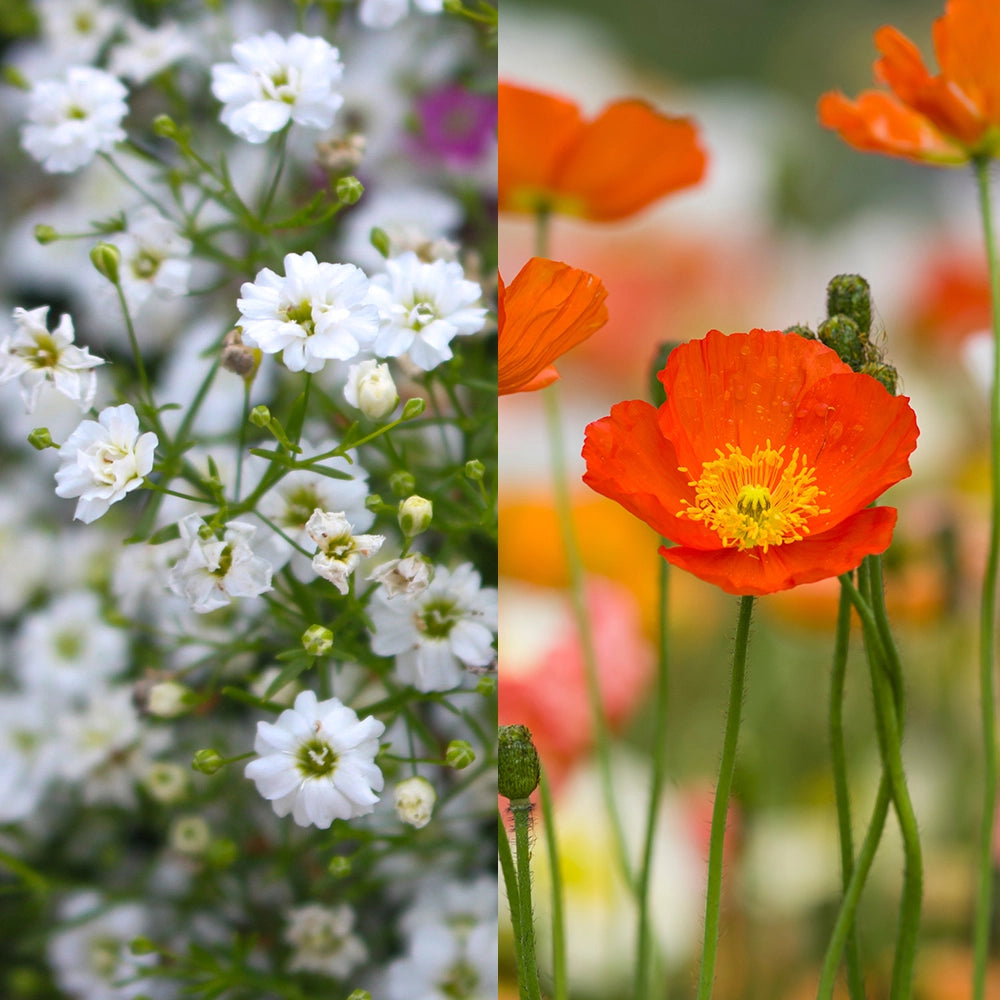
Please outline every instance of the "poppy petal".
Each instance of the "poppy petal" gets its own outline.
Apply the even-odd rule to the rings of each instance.
[[[991,0],[949,0],[943,16],[934,22],[933,35],[936,54],[943,76],[954,83],[973,103],[988,124],[1000,127],[1000,64],[996,55],[1000,50],[1000,6]]]

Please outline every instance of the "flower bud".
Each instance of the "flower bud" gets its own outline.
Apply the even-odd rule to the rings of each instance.
[[[454,769],[461,770],[472,764],[476,758],[476,754],[470,743],[465,740],[453,740],[448,743],[445,755],[446,762]]]
[[[479,459],[471,459],[465,463],[464,473],[467,478],[475,482],[482,482],[485,474],[485,466]]]
[[[191,691],[185,686],[174,681],[164,681],[153,685],[149,690],[147,705],[147,711],[152,715],[163,718],[171,718],[184,713],[189,708],[192,701]]]
[[[46,245],[51,243],[59,238],[59,234],[52,226],[44,224],[37,224],[34,230],[34,236],[37,242],[41,245]]]
[[[247,382],[251,382],[254,378],[259,367],[263,352],[258,348],[251,347],[243,343],[241,329],[235,328],[227,333],[223,341],[220,356],[220,363],[223,368],[240,376]]]
[[[426,401],[420,397],[413,397],[406,402],[400,419],[405,421],[413,419],[421,415],[426,408]]]
[[[213,840],[208,847],[204,855],[206,861],[214,868],[221,869],[230,867],[239,858],[239,849],[235,841],[228,837],[221,837]]]
[[[119,268],[121,257],[120,249],[112,244],[105,242],[100,242],[90,250],[90,258],[97,271],[112,283],[117,285],[119,281]]]
[[[378,227],[373,227],[370,232],[369,239],[371,244],[380,254],[383,258],[389,258],[391,251],[391,240],[386,231]]]
[[[249,421],[256,426],[263,428],[269,427],[272,418],[269,409],[266,405],[260,404],[253,407],[249,415]]]
[[[416,480],[412,473],[405,470],[397,470],[390,475],[389,480],[390,487],[392,491],[396,496],[405,497],[413,493],[416,486]]]
[[[843,274],[834,277],[829,283],[827,289],[827,313],[830,318],[841,314],[852,320],[862,335],[867,335],[871,329],[871,300],[869,284],[862,276],[854,274]]]
[[[372,420],[381,420],[390,414],[399,402],[398,392],[387,364],[370,359],[350,367],[343,394],[349,404],[360,409],[365,416]]]
[[[335,878],[343,878],[349,876],[352,870],[352,865],[351,860],[348,856],[342,855],[334,855],[330,860],[327,866],[328,873]]]
[[[35,449],[40,451],[45,449],[58,447],[52,440],[49,428],[41,427],[31,431],[27,437],[28,443],[32,445]]]
[[[343,204],[352,205],[358,202],[364,193],[364,186],[355,176],[345,176],[338,179],[335,184],[335,193],[339,201]]]
[[[867,338],[862,335],[854,321],[845,315],[834,315],[818,326],[818,338],[822,343],[836,352],[838,356],[854,370],[858,371],[865,361],[867,342]]]
[[[370,494],[365,499],[365,508],[371,511],[378,512],[381,508],[383,503],[380,495],[376,494]]]
[[[192,768],[206,775],[212,775],[216,773],[225,765],[226,761],[218,751],[210,748],[206,748],[196,752],[192,761]]]
[[[420,776],[414,776],[398,783],[395,787],[393,797],[395,809],[399,819],[417,829],[425,827],[430,822],[437,794],[430,781]]]
[[[805,339],[809,339],[813,340],[817,339],[815,333],[808,325],[802,324],[796,324],[782,330],[786,335],[791,334],[797,335]]]
[[[398,523],[406,538],[412,538],[427,530],[431,523],[433,515],[433,505],[431,501],[418,495],[413,495],[399,502],[398,513]]]
[[[532,741],[529,728],[522,725],[499,726],[498,743],[498,790],[500,795],[512,801],[528,799],[539,783],[540,777],[540,767],[538,755]]]
[[[154,118],[152,125],[153,133],[160,137],[171,139],[176,138],[178,134],[178,128],[176,122],[169,115],[161,114]]]
[[[881,383],[891,395],[896,395],[898,388],[898,372],[893,366],[881,361],[874,361],[862,366],[861,371],[871,376]]]
[[[325,655],[333,646],[333,634],[330,629],[318,624],[312,624],[303,634],[301,638],[303,647],[310,655],[317,656]]]

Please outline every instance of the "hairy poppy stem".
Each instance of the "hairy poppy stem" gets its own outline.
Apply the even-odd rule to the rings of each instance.
[[[719,932],[723,854],[729,800],[735,765],[744,691],[747,653],[754,596],[743,596],[740,600],[739,614],[734,649],[729,701],[720,769],[712,815],[709,854],[705,925],[697,996],[697,1000],[709,1000],[713,988]]]
[[[568,1000],[568,986],[562,872],[559,853],[552,797],[546,777],[542,770],[539,786],[539,797],[542,813],[543,826],[549,863],[551,886],[552,942],[552,965],[554,1000]]]
[[[511,800],[510,808],[514,818],[515,838],[515,849],[520,918],[520,939],[518,977],[519,985],[526,1000],[541,1000],[536,957],[531,889],[530,852],[529,836],[531,804],[530,800]]]
[[[980,662],[980,701],[984,764],[981,826],[978,856],[978,886],[974,922],[973,1000],[984,1000],[992,906],[993,846],[997,788],[997,748],[994,683],[994,665],[996,642],[996,613],[998,573],[1000,569],[1000,274],[993,228],[989,182],[989,157],[981,156],[973,161],[976,176],[990,278],[993,343],[993,366],[990,405],[991,448],[991,511],[989,544],[982,591],[979,656]]]

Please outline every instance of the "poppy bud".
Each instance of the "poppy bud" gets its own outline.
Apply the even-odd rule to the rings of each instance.
[[[870,287],[867,281],[859,275],[851,274],[842,274],[834,277],[829,283],[827,289],[827,315],[833,317],[839,314],[850,318],[855,324],[862,335],[867,335],[871,328],[871,304]]]
[[[862,335],[857,324],[847,315],[833,315],[818,326],[818,339],[826,346],[834,350],[840,358],[857,372],[866,361],[867,338]]]
[[[876,361],[865,364],[861,369],[862,372],[871,376],[881,383],[891,395],[896,395],[898,386],[898,374],[896,370],[893,366],[881,361]]]
[[[815,332],[807,325],[803,324],[796,324],[782,330],[784,334],[792,334],[800,336],[806,339],[817,340]]]
[[[522,725],[499,726],[498,743],[498,793],[511,801],[527,800],[540,782],[540,767],[538,755],[532,741],[529,728]]]

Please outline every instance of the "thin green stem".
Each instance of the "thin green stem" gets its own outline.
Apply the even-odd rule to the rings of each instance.
[[[566,469],[557,383],[542,389],[544,400],[552,464],[555,506],[568,570],[570,596],[582,652],[587,693],[594,732],[596,752],[606,812],[611,825],[617,861],[621,872],[630,889],[635,890],[636,884],[629,859],[622,821],[616,804],[611,763],[611,737],[603,709],[595,644],[586,600],[584,568],[572,521],[572,505]]]
[[[520,954],[521,926],[520,902],[515,867],[507,830],[502,814],[498,812],[498,851],[500,868],[503,876],[513,932],[516,964],[519,972],[518,981],[522,979],[520,972],[522,961]],[[524,997],[524,987],[519,994]]]
[[[121,282],[116,280],[114,285],[123,315],[137,373],[142,391],[143,401],[153,410],[153,399],[150,384],[143,360],[129,306]]]
[[[543,769],[539,784],[539,798],[549,864],[551,889],[552,945],[554,1000],[568,1000],[568,985],[562,873],[556,832],[555,817],[550,788]]]
[[[842,876],[842,891],[846,896],[854,869],[854,853],[843,724],[843,703],[850,633],[851,604],[849,594],[841,587],[836,629],[831,681],[829,727],[831,759],[840,844]],[[865,1000],[865,995],[856,927],[851,921],[846,930],[846,963],[848,987],[851,1000]]]
[[[994,684],[994,664],[996,645],[996,615],[998,575],[1000,571],[1000,275],[992,218],[989,178],[989,158],[981,157],[974,161],[990,279],[993,341],[993,369],[990,402],[991,490],[989,543],[982,591],[979,652],[981,724],[984,762],[981,823],[978,856],[978,883],[974,922],[974,953],[973,1000],[984,1000],[992,908],[993,872],[993,847],[997,789],[997,745]]]
[[[658,579],[659,601],[659,625],[657,667],[653,729],[652,769],[644,844],[637,885],[638,899],[638,930],[634,996],[635,1000],[644,1000],[649,995],[652,942],[652,928],[649,910],[649,894],[652,871],[653,847],[667,768],[669,634],[668,617],[669,564],[661,558]],[[662,991],[656,996],[663,997]]]
[[[739,614],[734,649],[729,701],[722,756],[712,815],[709,853],[705,924],[697,1000],[708,1000],[713,988],[719,933],[723,852],[730,794],[735,766],[744,691],[747,651],[754,599],[751,595],[740,598]]]
[[[519,984],[523,986],[527,1000],[541,1000],[536,957],[531,889],[530,850],[530,814],[532,805],[529,799],[510,800],[510,808],[514,818],[515,836],[515,845],[520,921],[520,949]]]

